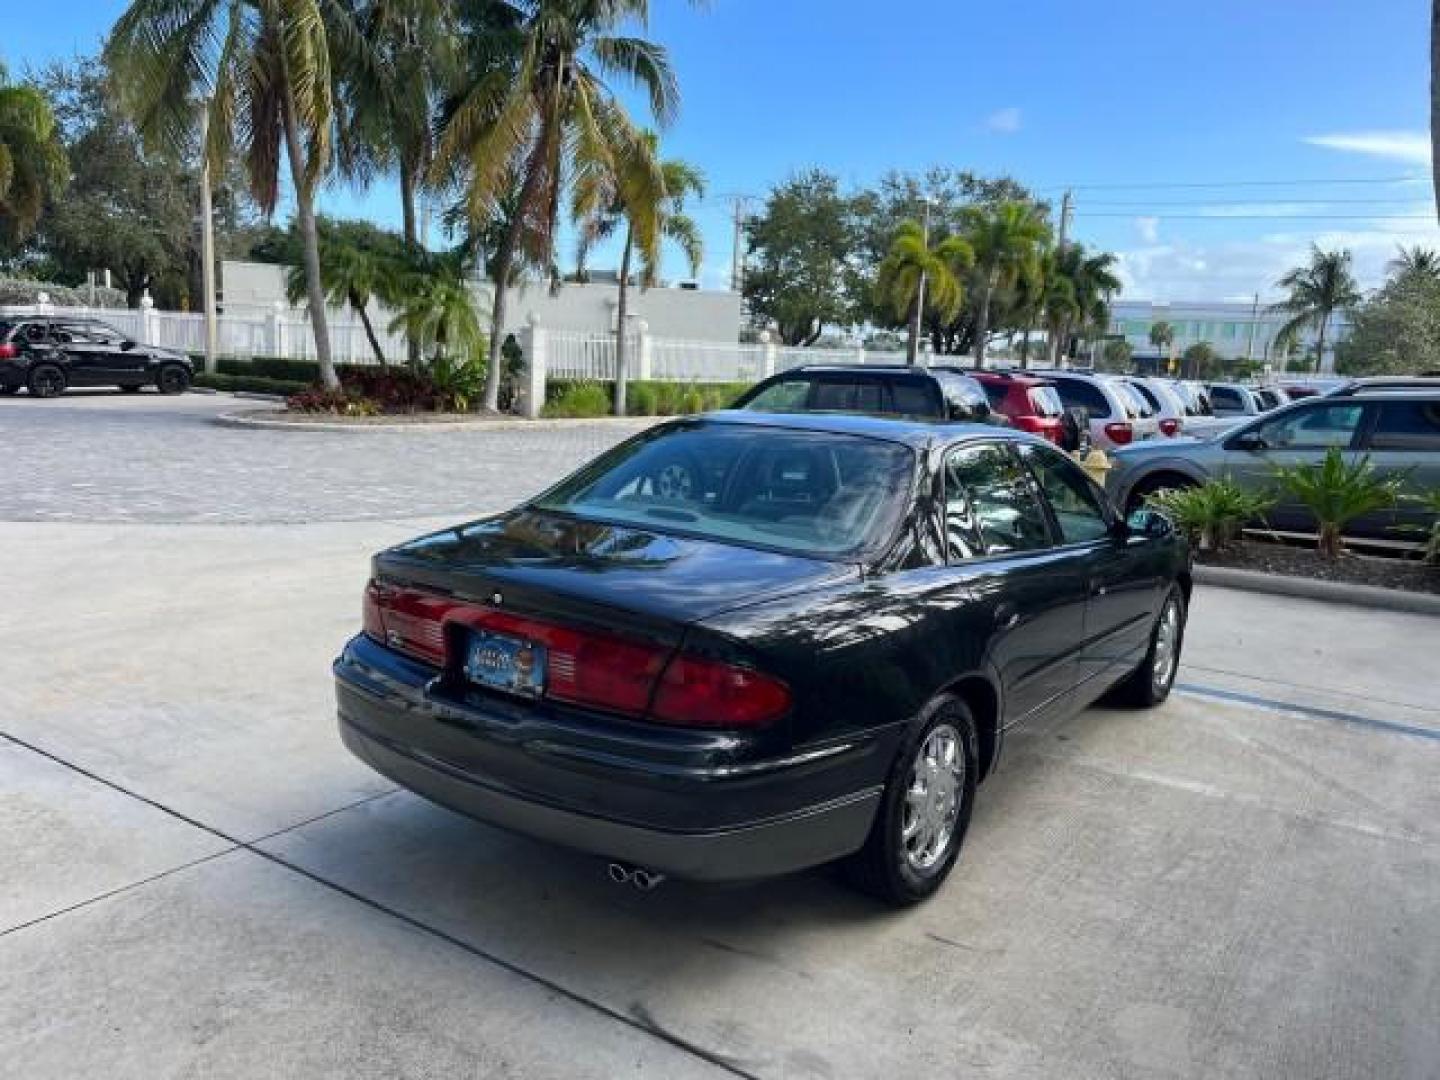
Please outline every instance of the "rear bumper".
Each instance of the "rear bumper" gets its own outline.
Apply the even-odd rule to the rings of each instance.
[[[648,760],[630,739],[631,757],[621,760],[560,745],[555,727],[527,732],[527,720],[436,700],[399,669],[382,671],[366,665],[376,646],[352,644],[335,664],[340,735],[346,747],[372,768],[415,793],[478,820],[559,845],[696,881],[744,880],[783,874],[831,861],[859,849],[868,834],[881,798],[881,784],[856,788],[846,778],[853,776],[853,756],[843,751],[760,772],[721,767],[677,767],[675,761]]]

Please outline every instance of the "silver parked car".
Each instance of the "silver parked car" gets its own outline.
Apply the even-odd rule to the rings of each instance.
[[[1199,441],[1168,440],[1120,449],[1115,454],[1106,486],[1117,504],[1129,510],[1139,507],[1149,495],[1167,489],[1197,485],[1213,478],[1226,475],[1249,489],[1272,489],[1275,467],[1320,462],[1331,447],[1342,449],[1351,460],[1367,455],[1375,468],[1407,474],[1409,488],[1422,491],[1440,488],[1440,379],[1429,390],[1356,389],[1340,396],[1306,398],[1237,425],[1228,432]],[[1383,542],[1404,542],[1407,537],[1396,529],[1403,526],[1429,527],[1430,515],[1418,508],[1406,504],[1396,509],[1368,515],[1351,524],[1346,535]],[[1267,515],[1268,524],[1278,532],[1313,533],[1314,521],[1303,507],[1282,498]]]

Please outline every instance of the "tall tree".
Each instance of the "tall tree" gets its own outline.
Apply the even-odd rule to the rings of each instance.
[[[54,115],[45,96],[36,87],[10,84],[5,67],[0,64],[0,254],[18,247],[34,229],[47,202],[59,192],[67,179],[67,161]]]
[[[964,213],[966,238],[975,255],[975,326],[974,355],[976,368],[984,368],[991,320],[991,305],[997,291],[1014,287],[1021,275],[1035,272],[1035,263],[1049,234],[1049,227],[1034,205],[1018,201],[1006,201],[991,207],[969,207]]]
[[[288,162],[302,244],[307,299],[322,383],[331,389],[339,386],[331,355],[315,211],[315,191],[332,166],[334,111],[332,56],[357,55],[365,46],[346,10],[326,0],[234,0],[227,4],[172,0],[134,0],[114,26],[105,54],[126,107],[148,139],[176,149],[184,146],[197,125],[197,102],[209,100],[208,139],[203,149],[214,175],[221,175],[233,148],[245,159],[252,195],[268,215],[279,200],[281,151]]]
[[[964,275],[974,264],[974,254],[967,242],[956,236],[945,237],[932,246],[928,241],[925,228],[911,219],[900,224],[888,254],[879,267],[876,286],[879,297],[892,308],[897,318],[903,318],[908,322],[907,363],[915,364],[922,320],[927,312],[934,312],[943,322],[953,319],[964,303]]]
[[[1072,243],[1056,250],[1052,273],[1069,282],[1074,310],[1061,321],[1058,333],[1049,342],[1051,364],[1059,364],[1073,336],[1078,330],[1090,334],[1103,331],[1109,321],[1109,298],[1122,287],[1113,270],[1116,258],[1108,253],[1091,254],[1080,244]]]
[[[1309,263],[1291,270],[1276,283],[1278,287],[1288,291],[1289,297],[1271,307],[1271,311],[1290,315],[1289,320],[1278,330],[1277,337],[1283,339],[1298,339],[1303,331],[1310,329],[1316,333],[1316,370],[1323,368],[1327,333],[1333,316],[1358,304],[1363,298],[1351,271],[1352,257],[1348,250],[1324,251],[1317,245],[1312,245]]]
[[[332,304],[349,306],[360,318],[373,354],[380,365],[387,365],[387,358],[370,318],[369,307],[372,297],[395,304],[400,301],[401,283],[409,267],[410,249],[401,238],[364,221],[332,220],[320,215],[317,220],[320,242],[321,272],[327,298]],[[303,268],[293,257],[286,259],[288,299],[295,304],[307,295],[308,285]]]
[[[664,186],[657,161],[607,79],[617,79],[644,90],[655,121],[664,126],[678,110],[679,90],[665,50],[649,40],[621,33],[627,22],[647,23],[650,0],[489,0],[466,29],[466,47],[473,57],[462,84],[449,103],[432,173],[466,173],[470,217],[477,223],[494,214],[496,200],[507,193],[512,176],[520,179],[515,208],[493,260],[496,272],[484,408],[497,409],[510,268],[522,243],[531,262],[552,262],[559,206],[566,176],[609,171],[638,189],[627,193],[627,206],[654,205]]]
[[[1156,348],[1162,355],[1174,341],[1175,335],[1173,326],[1167,321],[1154,322],[1150,327],[1148,337],[1150,344]]]
[[[853,323],[860,298],[855,292],[851,267],[857,259],[858,242],[854,201],[841,192],[838,178],[821,170],[812,170],[786,180],[771,191],[762,210],[747,223],[746,234],[751,263],[745,275],[744,296],[755,318],[775,325],[786,345],[808,345],[817,340],[826,325]]]
[[[665,240],[675,243],[684,253],[692,274],[697,274],[703,257],[703,242],[699,226],[685,211],[686,198],[705,194],[705,177],[699,168],[678,158],[660,162],[663,189],[657,191],[642,179],[638,184],[609,172],[587,172],[578,179],[573,192],[572,214],[581,227],[576,270],[581,277],[592,246],[615,236],[623,228],[617,299],[615,414],[624,416],[628,381],[627,326],[633,260],[638,256],[641,265],[640,282],[643,289],[655,285],[659,278]],[[626,199],[638,196],[657,200],[642,206],[630,206]],[[654,133],[645,133],[653,155],[657,152],[658,138]]]
[[[1440,252],[1417,244],[1407,248],[1402,245],[1398,246],[1396,256],[1387,263],[1387,270],[1392,279],[1409,278],[1432,280],[1440,280]]]

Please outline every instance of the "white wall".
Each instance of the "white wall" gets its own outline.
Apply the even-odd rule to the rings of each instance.
[[[633,289],[630,294],[630,310],[639,318],[649,322],[651,335],[672,339],[736,343],[742,319],[740,295],[728,291],[655,288],[647,290]],[[566,284],[554,295],[545,284],[529,284],[511,290],[507,305],[507,332],[519,332],[532,311],[548,329],[592,333],[614,332],[617,287],[613,284]],[[274,265],[227,260],[222,264],[221,287],[225,309],[273,309],[274,303],[285,299],[285,268]],[[380,328],[388,323],[391,314],[372,304],[372,317]],[[488,285],[482,286],[481,307],[488,313],[491,296]]]

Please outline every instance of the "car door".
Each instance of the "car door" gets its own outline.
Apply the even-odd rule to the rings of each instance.
[[[1276,502],[1266,516],[1272,527],[1283,532],[1311,532],[1316,526],[1312,515],[1300,504],[1276,489],[1276,469],[1283,467],[1321,462],[1330,448],[1339,448],[1352,461],[1357,457],[1366,405],[1356,398],[1314,399],[1245,426],[1226,440],[1221,470],[1252,491],[1275,490]]]
[[[1055,545],[1048,517],[1033,479],[1007,442],[969,442],[949,450],[944,463],[944,495],[948,563],[955,569],[955,588],[989,599],[993,632],[988,657],[1003,686],[1003,723],[1007,726],[1063,705],[1074,682],[1076,661],[1083,639],[1087,580],[1086,552]]]
[[[1069,457],[1041,445],[1024,445],[1019,452],[1036,479],[1049,510],[1061,550],[1073,553],[1084,564],[1087,598],[1084,621],[1084,645],[1077,658],[1073,682],[1078,685],[1091,680],[1120,665],[1134,664],[1145,647],[1154,613],[1158,610],[1165,586],[1158,564],[1146,557],[1143,540],[1131,537],[1119,524],[1119,515],[1099,488]]]
[[[98,351],[103,352],[105,379],[118,384],[139,384],[148,381],[147,369],[149,358],[143,348],[138,348],[120,330],[103,323],[92,322],[85,324]]]
[[[114,382],[109,345],[84,322],[57,320],[52,326],[52,337],[58,349],[64,353],[68,362],[68,383],[73,386],[105,385]]]
[[[1402,476],[1407,491],[1414,493],[1440,491],[1440,396],[1408,395],[1374,400],[1370,406],[1372,417],[1362,444],[1374,468],[1387,474]],[[1354,521],[1346,530],[1347,534],[1381,540],[1420,541],[1428,531],[1432,517],[1421,507],[1407,499],[1391,510],[1375,512]]]

